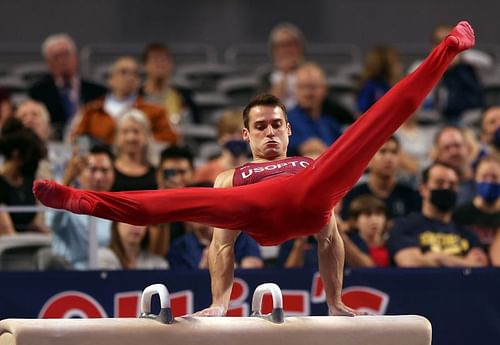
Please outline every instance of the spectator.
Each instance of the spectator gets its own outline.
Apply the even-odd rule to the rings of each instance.
[[[121,57],[114,62],[111,68],[111,72],[108,82],[111,92],[103,98],[97,100],[89,104],[82,109],[80,117],[74,130],[74,136],[87,135],[107,144],[111,144],[115,134],[116,122],[119,117],[128,111],[133,108],[140,110],[145,114],[151,123],[151,127],[155,140],[172,144],[177,142],[179,138],[171,126],[166,113],[164,109],[156,105],[147,103],[138,95],[140,83],[139,74],[139,68],[136,61],[130,57]]]
[[[8,90],[0,87],[0,131],[3,126],[4,122],[13,114],[13,106],[10,98],[10,94]]]
[[[241,130],[243,126],[241,111],[233,110],[227,110],[217,122],[218,140],[222,152],[218,157],[211,160],[204,165],[200,167],[195,171],[194,180],[197,182],[210,182],[213,184],[217,175],[226,170],[240,166],[248,162],[248,145],[243,139]]]
[[[30,97],[44,104],[48,109],[50,116],[50,121],[54,131],[53,135],[55,139],[62,139],[66,128],[71,122],[79,107],[95,99],[104,95],[107,91],[104,87],[88,81],[82,78],[79,74],[79,65],[77,48],[72,38],[66,34],[62,33],[52,35],[46,38],[42,46],[42,53],[45,59],[49,72],[50,73],[35,83],[29,90]]]
[[[357,106],[359,113],[363,113],[367,110],[392,87],[395,83],[401,79],[402,75],[402,68],[398,52],[392,48],[384,46],[380,46],[372,49],[367,54],[364,67],[359,82],[360,88],[357,99]]]
[[[436,131],[434,127],[423,127],[418,124],[417,119],[418,114],[415,114],[406,121],[395,134],[401,145],[400,160],[401,164],[401,168],[410,181],[416,180],[422,169],[430,164],[430,153],[432,146],[432,139],[434,138]]]
[[[156,176],[156,171],[150,159],[151,140],[151,131],[150,124],[145,115],[140,110],[134,109],[129,109],[117,121],[117,129],[114,148],[117,156],[114,165],[116,178],[111,191],[140,190],[150,190],[157,189]]]
[[[51,225],[53,232],[53,240],[52,251],[54,255],[65,258],[75,269],[82,270],[88,269],[89,265],[89,235],[90,217],[68,212],[57,212],[53,217]],[[77,180],[82,189],[97,191],[110,191],[114,181],[115,176],[113,168],[114,157],[108,147],[104,146],[93,146],[85,156],[73,156],[67,166],[63,183],[68,186]],[[109,244],[110,238],[110,229],[111,223],[108,219],[94,218],[98,243],[99,247],[105,247]]]
[[[143,56],[143,62],[145,67],[146,79],[140,92],[146,102],[156,104],[165,108],[169,117],[171,123],[176,124],[194,122],[199,123],[200,121],[198,110],[192,99],[190,90],[178,87],[174,87],[171,83],[172,72],[174,65],[174,59],[168,47],[162,43],[151,43],[145,49]]]
[[[1,131],[0,138],[0,152],[4,157],[5,160],[0,167],[0,206],[36,206],[37,202],[32,192],[32,186],[39,163],[42,158],[46,156],[46,149],[43,143],[40,139],[31,129],[24,127],[21,121],[11,116],[4,124]],[[27,232],[32,231],[44,233],[49,233],[50,230],[45,226],[42,213],[32,212],[11,213],[5,212],[0,212],[0,235],[13,234],[20,232]]]
[[[147,251],[148,239],[148,232],[146,226],[138,226],[113,222],[111,234],[111,240],[109,248],[100,248],[98,252],[98,267],[102,269],[116,270],[125,269],[165,269],[169,268],[169,263],[162,258]]]
[[[341,232],[344,243],[347,264],[351,267],[388,267],[390,263],[389,253],[385,243],[385,238],[387,227],[387,223],[386,208],[383,202],[377,198],[370,195],[362,195],[352,201],[349,210],[349,222],[351,226],[348,232]]]
[[[459,173],[459,178],[458,205],[468,202],[474,197],[475,191],[474,182],[472,176],[472,157],[474,156],[472,147],[468,142],[464,131],[458,127],[450,126],[446,126],[436,133],[434,141],[434,146],[432,150],[431,155],[434,160],[447,164],[455,168]]]
[[[342,206],[341,215],[344,220],[348,219],[348,214],[352,200],[358,196],[367,194],[372,195],[382,200],[386,206],[389,220],[400,216],[404,216],[419,209],[420,205],[420,199],[418,193],[409,186],[404,183],[398,182],[397,176],[400,165],[399,153],[400,151],[400,144],[394,136],[389,139],[375,155],[372,159],[369,165],[369,172],[367,182],[357,185],[346,195],[342,201]]]
[[[485,250],[489,255],[490,262],[495,266],[500,266],[500,161],[497,157],[491,156],[485,156],[478,163],[475,174],[476,194],[472,201],[461,206],[456,209],[453,215],[453,220],[459,225],[468,227],[478,238]]]
[[[42,103],[32,100],[26,100],[19,105],[16,111],[15,116],[22,121],[24,126],[33,130],[43,142],[46,148],[48,147],[51,130],[49,114],[46,107]],[[41,179],[54,179],[54,174],[50,163],[47,157],[44,157],[39,163],[36,175],[36,178]]]
[[[280,245],[277,260],[279,266],[286,268],[298,268],[307,267],[315,269],[318,269],[318,261],[317,242],[314,236],[303,236],[295,239],[287,241]]]
[[[480,144],[481,146],[478,159],[487,154],[495,156],[500,159],[500,106],[496,105],[488,108],[483,112],[481,122]]]
[[[290,138],[289,154],[299,154],[315,158],[325,151],[328,146],[332,144],[341,133],[339,124],[333,118],[322,113],[322,105],[325,99],[327,90],[325,75],[318,65],[307,63],[298,68],[296,75],[296,85],[297,105],[288,112],[288,119],[292,128],[293,134]]]
[[[172,246],[168,254],[168,259],[172,268],[187,269],[208,269],[208,249],[212,238],[213,228],[202,224],[187,222],[187,227],[189,232],[173,241]],[[235,243],[235,261],[238,268],[248,269],[263,268],[263,262],[258,244],[251,237],[244,233],[241,233]]]
[[[482,95],[482,86],[477,74],[477,68],[484,68],[489,69],[492,65],[491,57],[484,53],[474,49],[472,49],[459,55],[451,65],[443,77],[440,84],[430,93],[423,105],[423,109],[429,111],[436,111],[442,115],[445,122],[455,125],[460,124],[464,112],[471,110],[478,110],[485,104]],[[445,24],[440,24],[434,28],[432,35],[432,43],[435,46],[450,33],[453,27]],[[419,66],[422,61],[416,61],[410,66],[409,71],[411,72]]]
[[[451,166],[441,163],[433,163],[430,167],[424,170],[420,190],[423,202],[421,212],[412,214],[406,217],[399,218],[390,232],[390,236],[387,245],[393,259],[398,267],[479,267],[488,265],[487,258],[474,234],[455,224],[452,220],[452,214],[457,198],[457,193],[459,182],[459,173]]]
[[[187,148],[181,147],[173,146],[162,150],[156,176],[159,189],[182,188],[189,186],[193,183],[194,168],[193,163],[193,155]],[[163,224],[150,229],[150,250],[155,254],[166,257],[172,241],[186,233],[186,224],[183,222],[175,222],[168,224]]]
[[[281,23],[274,27],[270,34],[269,41],[273,62],[273,70],[263,76],[262,81],[263,89],[281,99],[287,108],[290,109],[296,105],[296,72],[298,68],[304,60],[305,39],[302,33],[298,27],[290,23]]]

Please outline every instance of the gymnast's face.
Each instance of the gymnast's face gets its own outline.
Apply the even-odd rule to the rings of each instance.
[[[255,106],[250,110],[248,128],[244,128],[242,132],[244,140],[248,142],[250,145],[254,160],[275,160],[285,158],[290,134],[291,136],[291,128],[285,117],[282,109],[277,106]]]

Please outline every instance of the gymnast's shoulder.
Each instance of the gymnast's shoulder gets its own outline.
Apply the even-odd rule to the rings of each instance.
[[[233,185],[233,178],[235,170],[236,169],[229,169],[220,173],[216,178],[214,183],[214,187],[217,188],[225,188],[232,187]]]

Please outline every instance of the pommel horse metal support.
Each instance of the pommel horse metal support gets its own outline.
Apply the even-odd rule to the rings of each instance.
[[[252,317],[198,317],[186,316],[173,318],[170,306],[170,300],[167,288],[160,284],[155,284],[144,289],[141,300],[141,318],[69,319],[8,319],[0,321],[0,345],[125,345],[178,345],[255,345],[256,343],[273,345],[283,343],[290,345],[302,345],[306,343],[320,345],[399,345],[403,343],[407,345],[431,345],[431,323],[421,316],[362,316],[352,317],[330,316],[283,317],[283,302],[280,289],[276,284],[263,284],[255,290],[252,302]],[[273,311],[267,315],[262,315],[261,310],[262,299],[265,293],[270,293],[273,298]],[[160,298],[160,313],[156,315],[151,313],[151,299],[156,293]]]

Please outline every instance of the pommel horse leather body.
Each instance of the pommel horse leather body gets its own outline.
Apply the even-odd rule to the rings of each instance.
[[[0,322],[0,345],[175,345],[255,345],[259,344],[316,345],[401,345],[431,345],[431,326],[428,320],[419,316],[360,316],[352,317],[330,316],[311,316],[309,317],[286,317],[284,322],[279,324],[257,317],[178,317],[173,324],[165,324],[149,319],[116,318],[100,319],[7,319]]]
[[[172,318],[170,296],[167,287],[161,284],[150,285],[143,292],[141,299],[141,317],[137,319],[129,318],[79,319],[7,319],[0,322],[0,345],[184,345],[276,345],[280,344],[295,345],[401,345],[430,345],[432,336],[431,324],[426,318],[418,316],[360,316],[352,317],[330,316],[283,317],[283,299],[279,286],[273,283],[265,283],[257,287],[252,298],[252,317],[194,317],[188,316]],[[265,315],[261,313],[263,295],[267,293],[271,294],[273,305],[272,313]],[[151,313],[152,296],[157,294],[160,299],[160,313],[156,315]]]

